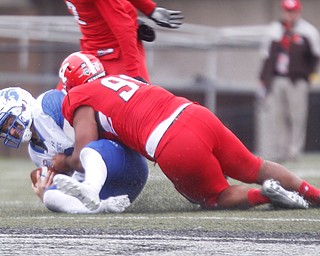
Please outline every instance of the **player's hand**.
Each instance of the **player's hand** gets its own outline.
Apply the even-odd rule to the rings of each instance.
[[[36,180],[33,184],[32,182],[32,188],[35,194],[43,201],[43,196],[46,189],[53,184],[53,178],[55,174],[54,172],[49,169],[48,170],[46,176],[43,178],[41,175],[41,171],[39,170],[37,170],[36,176]]]
[[[64,154],[60,153],[61,154],[57,154],[52,157],[52,164],[51,168],[53,168],[57,173],[66,174],[68,175],[73,172],[73,170],[68,163],[68,162],[66,159],[70,156],[68,156]]]
[[[148,42],[152,42],[154,41],[156,36],[155,33],[154,29],[141,20],[138,19],[139,26],[137,31],[138,39],[141,40]]]
[[[262,82],[264,81],[260,81],[260,82],[257,89],[256,94],[257,99],[260,100],[264,100],[267,96],[269,92],[268,91],[264,83]]]
[[[156,7],[154,11],[149,15],[149,18],[153,20],[156,24],[160,26],[170,28],[174,28],[172,29],[178,28],[182,25],[182,21],[184,17],[181,15],[181,11],[177,11],[165,9],[166,8]]]

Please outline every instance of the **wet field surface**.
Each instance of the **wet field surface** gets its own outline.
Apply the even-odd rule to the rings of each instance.
[[[205,256],[209,255],[252,256],[276,256],[280,255],[299,256],[304,255],[313,256],[320,255],[320,209],[296,210],[276,210],[264,207],[243,211],[202,211],[192,205],[179,195],[168,181],[156,167],[150,164],[150,176],[147,184],[143,192],[125,214],[70,215],[53,213],[44,208],[39,199],[33,194],[30,183],[28,170],[32,170],[33,166],[28,160],[2,159],[0,163],[0,256],[92,256],[96,255],[179,256]],[[301,177],[320,187],[320,154],[305,155],[301,162],[287,165]]]
[[[142,230],[138,231],[120,230],[86,229],[82,228],[78,229],[0,229],[0,247],[1,255],[68,255],[72,256],[87,255],[199,255],[307,255],[319,255],[320,249],[320,237],[319,233],[282,233],[276,232],[272,233],[254,232],[206,232],[194,230],[161,231],[157,230]]]

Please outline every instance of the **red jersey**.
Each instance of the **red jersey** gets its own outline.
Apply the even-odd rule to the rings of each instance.
[[[72,124],[74,111],[80,106],[90,106],[98,113],[97,118],[100,131],[100,137],[110,139],[117,139],[152,160],[158,144],[164,134],[178,115],[188,105],[192,103],[189,100],[176,96],[159,86],[147,85],[132,78],[122,75],[118,76],[108,76],[98,80],[76,87],[69,91],[63,103],[63,113],[67,120]]]
[[[230,130],[226,128],[218,118],[209,110],[202,106],[195,104],[184,98],[178,97],[158,86],[147,85],[123,75],[117,76],[108,76],[74,88],[69,91],[63,102],[63,114],[69,122],[73,125],[73,114],[77,108],[84,105],[92,107],[96,112],[96,119],[100,129],[102,138],[117,139],[151,160],[156,161],[163,172],[173,183],[176,189],[191,202],[198,203],[205,207],[215,207],[219,196],[229,186],[226,176],[248,183],[256,182],[260,168],[262,164],[262,160],[252,154]]]
[[[126,74],[135,77],[140,76],[139,71],[140,54],[137,44],[137,38],[138,18],[137,11],[134,6],[129,2],[134,3],[136,7],[143,8],[141,12],[151,12],[155,8],[155,4],[149,0],[133,0],[129,1],[125,0],[64,0],[67,6],[69,11],[78,22],[82,34],[81,43],[81,50],[89,53],[103,60],[107,60],[119,58],[120,54],[122,55]]]

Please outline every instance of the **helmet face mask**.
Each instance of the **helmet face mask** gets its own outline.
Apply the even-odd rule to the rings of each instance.
[[[94,80],[105,75],[105,72],[103,66],[99,60],[99,59],[94,56],[90,54],[85,54],[80,52],[76,52],[68,56],[62,63],[59,71],[59,75],[60,79],[64,86],[66,91],[68,91],[74,87]]]
[[[2,118],[1,116],[1,121],[3,120],[8,124],[7,128],[1,130],[0,137],[4,138],[4,144],[11,147],[18,148],[22,140],[21,139],[23,135],[24,129],[25,131],[26,125],[19,120],[19,116],[15,116],[7,112]]]
[[[32,134],[30,127],[32,123],[32,108],[34,104],[35,99],[26,91],[18,87],[9,88],[0,90],[0,138],[4,138],[4,144],[11,147],[18,148],[21,142],[27,142],[31,140]]]

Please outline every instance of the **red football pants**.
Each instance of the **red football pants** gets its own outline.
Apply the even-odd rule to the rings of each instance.
[[[173,183],[177,190],[190,201],[208,207],[214,206],[220,193],[230,186],[225,177],[228,176],[234,179],[247,183],[252,183],[256,182],[259,170],[262,164],[262,159],[254,156],[232,132],[222,124],[220,120],[210,111],[204,107],[198,105],[192,104],[185,109],[167,131],[160,142],[156,151],[156,158],[157,162],[164,173]]]

